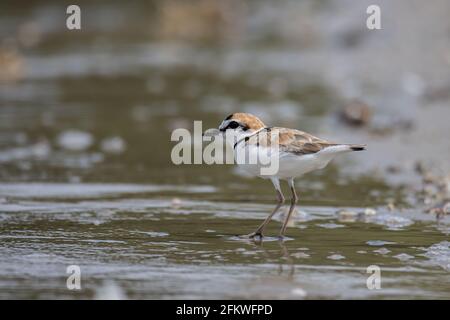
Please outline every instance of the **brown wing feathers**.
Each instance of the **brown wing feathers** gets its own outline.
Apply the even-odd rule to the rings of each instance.
[[[289,152],[297,154],[310,154],[318,152],[327,147],[332,146],[337,144],[318,138],[310,134],[297,130],[280,128],[279,139],[280,147],[282,151]]]
[[[297,154],[310,154],[318,152],[323,149],[330,146],[337,145],[336,143],[332,143],[309,134],[298,130],[283,128],[267,128],[267,130],[262,131],[255,136],[250,138],[247,142],[250,143],[255,143],[262,146],[270,146],[271,142],[271,133],[278,133],[280,150],[286,152]]]

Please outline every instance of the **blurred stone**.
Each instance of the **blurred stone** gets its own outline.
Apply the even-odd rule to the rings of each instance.
[[[392,251],[386,248],[382,248],[378,249],[372,251],[383,255],[387,254],[391,252]]]
[[[414,258],[414,256],[409,255],[405,253],[402,253],[398,254],[392,257],[399,259],[401,261],[407,261]]]
[[[44,158],[48,156],[50,154],[51,150],[50,144],[45,140],[41,141],[32,146],[31,149],[33,156],[37,158]]]
[[[345,256],[338,254],[333,254],[329,256],[327,256],[328,259],[335,260],[342,260],[346,258]]]
[[[354,29],[348,30],[340,35],[340,41],[343,46],[349,48],[354,48],[358,46],[366,37],[366,33],[364,32],[359,28],[358,29]]]
[[[171,202],[171,207],[174,208],[178,208],[180,207],[182,203],[181,199],[177,198],[173,198]]]
[[[414,168],[415,170],[418,174],[422,174],[426,172],[426,169],[423,163],[419,161],[417,161]]]
[[[99,287],[98,288],[95,293],[95,299],[98,300],[122,300],[126,299],[126,296],[123,290],[116,282],[112,281],[106,281]]]
[[[15,82],[22,79],[24,75],[24,61],[22,57],[18,51],[14,48],[10,46],[0,46],[0,82]]]
[[[344,218],[356,218],[358,215],[358,213],[354,211],[346,210],[339,210],[337,213],[339,217]]]
[[[290,256],[294,258],[297,258],[301,259],[306,258],[310,258],[310,255],[306,253],[302,252],[295,252],[297,253],[292,253]]]
[[[291,291],[292,295],[300,297],[305,297],[307,296],[307,292],[303,289],[298,287],[297,288],[293,288]]]
[[[432,172],[433,167],[427,167],[422,163],[417,163],[415,167],[416,172],[421,175],[422,181],[422,199],[424,204],[429,208],[425,210],[428,213],[435,214],[438,219],[450,213],[450,174],[443,174],[435,169],[435,173]]]
[[[363,102],[358,100],[354,100],[345,106],[343,110],[341,111],[340,115],[343,120],[350,125],[357,126],[363,126],[368,124],[372,116],[372,112],[370,108],[367,104]]]
[[[338,221],[343,222],[354,222],[364,219],[364,214],[363,212],[359,212],[348,210],[340,210],[337,212],[338,220]]]
[[[375,209],[371,208],[366,208],[364,211],[364,215],[369,216],[371,216],[376,215],[377,211]]]
[[[9,162],[33,158],[36,159],[44,159],[48,158],[51,152],[51,148],[49,143],[45,139],[32,145],[8,149],[3,149],[0,155],[0,162]],[[28,166],[26,165],[23,167],[25,168]]]
[[[114,136],[116,137],[111,137],[103,139],[101,142],[101,150],[106,153],[117,154],[123,153],[124,152],[126,148],[126,144],[124,140],[120,137],[118,136]]]
[[[393,165],[389,165],[386,169],[386,171],[390,174],[397,174],[401,172],[401,167],[399,166]]]
[[[93,137],[90,133],[76,130],[69,130],[62,133],[58,136],[58,145],[64,149],[69,150],[76,151],[80,151],[84,150],[88,148],[92,145],[93,141]]]

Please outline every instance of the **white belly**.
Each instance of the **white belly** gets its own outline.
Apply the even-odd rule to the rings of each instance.
[[[278,154],[278,160],[274,160],[275,154],[271,154],[272,150],[268,150],[264,148],[253,146],[249,146],[242,144],[242,146],[237,145],[235,152],[235,160],[239,167],[241,168],[251,175],[267,179],[273,177],[281,179],[285,179],[298,177],[315,170],[324,168],[339,152],[335,153],[325,153],[319,152],[314,154],[302,155],[297,155],[290,153],[282,152]],[[273,160],[270,164],[275,169],[277,166],[273,161],[278,161],[278,169],[274,173],[268,174],[263,174],[262,168],[269,168],[268,160]],[[272,159],[267,155],[273,155]],[[251,162],[249,159],[256,160]],[[258,157],[262,154],[262,158]]]

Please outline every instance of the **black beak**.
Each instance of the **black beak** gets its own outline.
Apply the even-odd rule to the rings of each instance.
[[[207,137],[215,136],[217,135],[219,130],[217,129],[209,129],[207,130],[202,133],[202,137],[209,136]],[[222,131],[221,129],[220,131]]]

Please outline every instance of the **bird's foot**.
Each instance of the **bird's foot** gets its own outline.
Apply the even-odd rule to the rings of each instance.
[[[263,238],[263,234],[260,232],[254,232],[245,236],[246,237],[250,239],[253,239],[257,238],[261,239]]]

